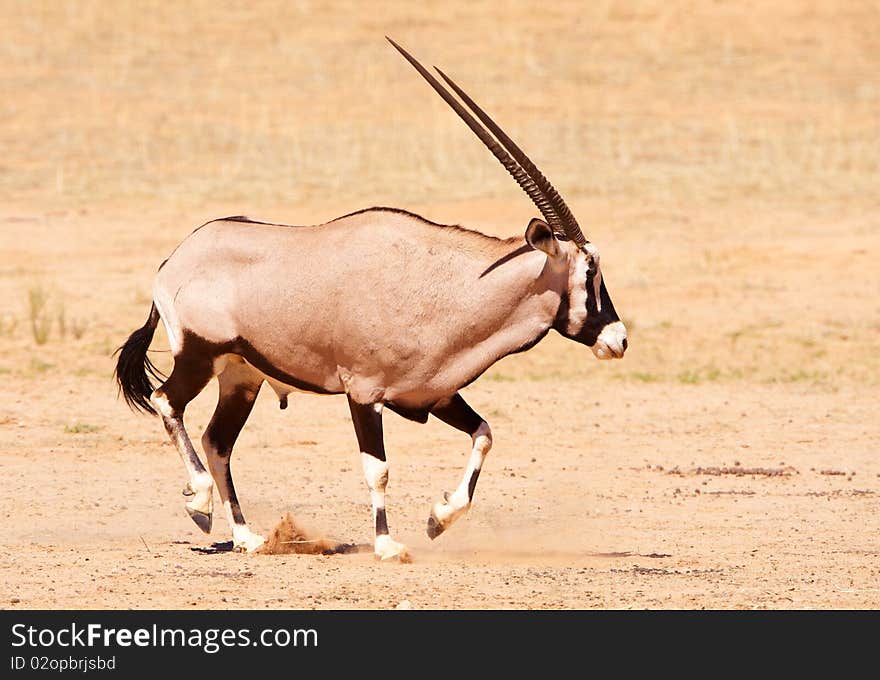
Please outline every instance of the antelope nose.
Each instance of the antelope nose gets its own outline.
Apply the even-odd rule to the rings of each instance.
[[[626,338],[625,337],[622,341],[622,348],[624,352],[625,352],[628,346],[628,343]]]

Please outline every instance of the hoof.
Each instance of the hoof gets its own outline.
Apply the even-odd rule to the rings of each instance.
[[[256,534],[252,534],[246,539],[239,543],[235,543],[233,547],[233,552],[240,553],[245,553],[252,554],[259,551],[265,543],[265,538]]]
[[[401,563],[410,563],[412,559],[408,550],[405,545],[392,540],[387,534],[378,536],[374,545],[374,554],[376,559],[385,562],[395,561]]]
[[[397,562],[401,564],[407,564],[412,563],[412,557],[408,550],[404,549],[399,552],[393,553],[394,554],[381,555],[377,553],[373,555],[377,561],[386,562]]]
[[[208,534],[211,532],[212,524],[212,514],[202,512],[191,509],[187,507],[187,511],[189,515],[194,522],[204,533]]]
[[[433,515],[428,517],[426,532],[429,538],[433,540],[444,532],[445,527],[437,521]]]

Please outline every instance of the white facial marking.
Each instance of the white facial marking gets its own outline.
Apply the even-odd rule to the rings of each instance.
[[[587,296],[585,284],[588,267],[587,258],[583,253],[578,252],[575,257],[575,263],[572,269],[568,283],[569,289],[569,302],[568,333],[572,335],[579,333],[587,319],[587,311],[586,306]]]
[[[627,337],[627,332],[623,323],[618,321],[605,326],[600,333],[595,344],[590,347],[597,358],[604,359],[621,358],[625,350],[623,344]]]

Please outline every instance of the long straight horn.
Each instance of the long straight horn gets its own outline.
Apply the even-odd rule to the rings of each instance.
[[[419,62],[390,38],[386,36],[387,40],[400,52],[477,136],[492,153],[530,198],[554,231],[569,234],[570,229],[558,214],[551,201],[535,180],[496,140]]]
[[[583,246],[587,241],[572,213],[560,195],[549,181],[526,155],[506,133],[458,86],[440,69],[435,66],[436,70],[446,82],[477,116],[530,176],[546,196],[554,207],[562,222],[565,234],[579,246]]]

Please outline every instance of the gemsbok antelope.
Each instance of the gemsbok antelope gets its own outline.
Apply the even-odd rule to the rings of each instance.
[[[160,416],[188,471],[185,509],[203,532],[212,528],[213,490],[215,483],[232,531],[234,549],[249,552],[258,549],[264,540],[248,528],[237,499],[230,470],[231,451],[265,381],[276,393],[283,410],[292,391],[347,395],[372,507],[375,555],[380,559],[406,558],[406,547],[390,537],[384,501],[389,469],[383,442],[382,408],[423,424],[431,414],[472,437],[472,451],[459,486],[432,507],[427,525],[428,536],[435,539],[470,508],[481,467],[493,441],[488,423],[467,404],[459,392],[502,357],[531,348],[552,330],[589,347],[599,359],[622,358],[628,338],[605,287],[597,248],[588,242],[561,196],[522,151],[448,76],[437,70],[460,101],[406,51],[389,39],[495,156],[532,200],[544,219],[531,219],[522,238],[499,239],[457,226],[440,225],[403,210],[371,207],[316,226],[290,226],[234,217],[207,222],[187,237],[158,269],[148,321],[120,347],[115,375],[128,406]],[[202,438],[208,469],[201,463],[183,424],[186,405],[216,376],[219,382],[219,402]],[[164,323],[174,360],[170,376],[157,388],[151,379],[163,379],[146,355],[159,320]]]

